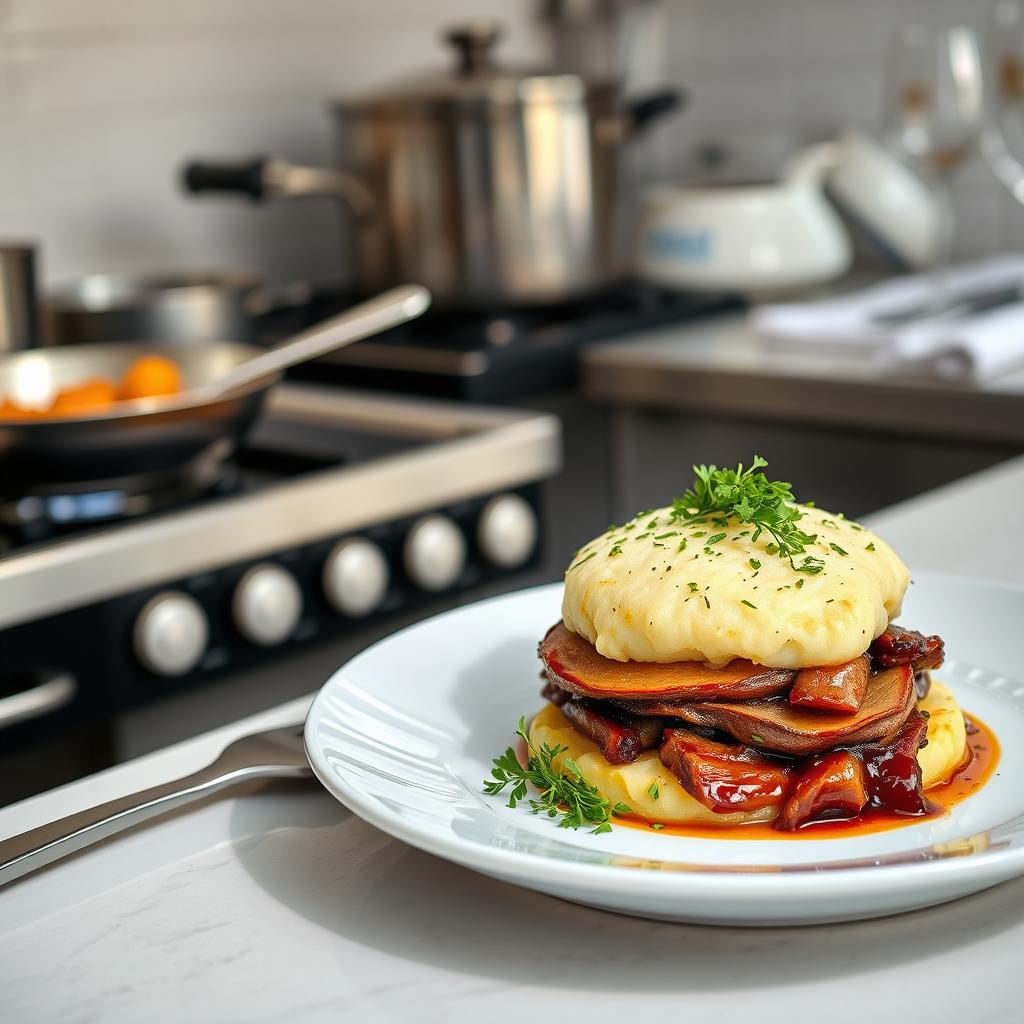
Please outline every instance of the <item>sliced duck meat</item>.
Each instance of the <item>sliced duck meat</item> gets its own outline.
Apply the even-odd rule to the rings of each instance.
[[[576,728],[598,744],[605,759],[612,764],[626,764],[635,761],[643,751],[657,747],[661,740],[666,724],[664,720],[656,717],[633,716],[586,699],[575,698],[561,705],[562,712]]]
[[[922,789],[922,774],[917,758],[918,751],[927,743],[927,718],[915,707],[890,742],[877,745],[865,745],[858,752],[865,766],[868,793],[872,806],[908,815],[920,815],[931,810]]]
[[[890,624],[884,632],[872,642],[868,652],[877,666],[883,668],[909,664],[917,671],[938,668],[944,661],[944,642],[938,635],[926,636],[918,632]]]
[[[549,681],[547,681],[541,691],[542,698],[558,707],[562,707],[566,702],[570,700],[572,695]]]
[[[702,701],[718,699],[747,700],[785,692],[796,674],[793,670],[765,668],[739,658],[721,669],[710,668],[699,662],[654,663],[650,662],[619,662],[603,657],[587,639],[568,630],[562,622],[549,631],[540,645],[539,652],[549,681],[570,693],[600,699],[671,699],[679,701]]]
[[[743,743],[760,749],[798,757],[819,753],[837,747],[876,741],[895,733],[915,708],[915,692],[912,669],[907,665],[881,671],[870,677],[865,696],[858,710],[852,714],[817,711],[792,706],[784,696],[741,703],[683,703],[659,702],[656,706],[660,713],[697,725],[714,728],[727,733]]]
[[[791,764],[773,759],[757,751],[739,744],[727,744],[699,736],[687,729],[668,729],[660,751],[660,760],[693,798],[714,812],[721,813],[758,810],[765,807],[782,805],[789,791],[794,768]]]
[[[843,664],[805,669],[798,672],[789,694],[789,704],[798,707],[805,707],[848,714],[852,714],[859,710],[866,693],[870,671],[870,661],[865,655]]]
[[[795,830],[811,822],[831,818],[851,818],[858,815],[869,799],[866,783],[866,770],[860,759],[851,751],[834,751],[814,758],[806,765],[796,781],[790,795],[774,823],[776,829],[787,831]]]

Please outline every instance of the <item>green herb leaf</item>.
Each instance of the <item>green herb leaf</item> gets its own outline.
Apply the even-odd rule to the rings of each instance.
[[[690,522],[701,516],[721,515],[755,527],[752,539],[756,541],[763,531],[773,538],[768,552],[793,561],[793,556],[804,553],[807,547],[817,540],[817,535],[805,533],[797,525],[805,513],[796,503],[789,483],[769,480],[761,470],[767,466],[767,461],[756,455],[749,469],[739,464],[735,469],[718,468],[714,465],[693,466],[695,477],[692,487],[681,497],[673,500],[671,522]],[[797,571],[813,571],[793,564]]]
[[[727,534],[725,533],[718,533],[708,539],[706,543],[710,546],[715,544],[726,538]]]
[[[698,584],[692,581],[687,584],[691,593],[696,593],[698,590]]]
[[[586,782],[579,767],[571,757],[563,758],[560,771],[554,767],[554,759],[567,751],[566,747],[543,744],[538,748],[529,738],[524,717],[520,717],[516,734],[526,743],[528,760],[525,769],[520,763],[514,749],[510,747],[492,762],[491,779],[483,781],[483,791],[491,796],[509,790],[508,807],[513,808],[528,795],[528,784],[540,792],[539,798],[528,801],[532,812],[554,818],[560,816],[559,827],[578,829],[585,825],[594,825],[592,831],[597,834],[611,831],[610,819],[614,816],[632,813],[632,809],[624,803],[611,804],[595,787]]]
[[[869,542],[864,549],[870,552],[874,552],[876,550],[875,546],[873,542]]]
[[[597,555],[596,549],[590,552],[583,558],[569,567],[567,574]]]
[[[829,547],[838,554],[842,556],[847,556],[848,552],[838,545],[833,542],[829,542]]]
[[[652,782],[650,786],[647,791],[651,798],[655,800],[659,799],[659,788],[656,782]]]
[[[622,548],[620,544],[616,543],[608,552],[609,557],[614,556],[620,555],[622,552]]]
[[[652,822],[649,827],[653,830],[658,831],[662,830],[666,827],[663,823]]]
[[[752,609],[757,610],[757,606],[752,603],[748,600],[742,599],[740,603]]]
[[[749,566],[756,571],[761,568],[761,562],[754,558],[749,558]]]

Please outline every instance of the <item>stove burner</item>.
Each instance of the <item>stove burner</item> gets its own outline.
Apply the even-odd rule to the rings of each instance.
[[[226,445],[215,447],[197,459],[175,469],[116,478],[40,486],[25,494],[0,498],[0,528],[11,543],[33,542],[88,526],[113,522],[171,509],[201,496],[215,492],[229,493],[236,485],[239,470],[236,464],[229,460]]]
[[[691,294],[668,291],[636,282],[626,282],[580,300],[547,306],[506,309],[453,310],[435,309],[418,319],[289,371],[295,379],[357,387],[464,398],[473,401],[501,401],[574,382],[578,374],[578,351],[583,344],[711,315],[739,305],[737,298],[721,294]],[[269,345],[356,302],[354,296],[322,290],[303,306],[275,312],[260,320],[259,339]]]

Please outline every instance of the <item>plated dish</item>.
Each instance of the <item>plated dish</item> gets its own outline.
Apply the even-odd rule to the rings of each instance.
[[[532,808],[574,828],[589,824],[603,833],[615,818],[645,823],[654,831],[692,827],[752,838],[754,824],[800,836],[829,822],[862,827],[877,829],[940,813],[982,783],[997,763],[998,743],[983,723],[966,717],[952,689],[931,677],[944,661],[943,640],[896,624],[911,574],[883,538],[838,514],[795,502],[789,484],[768,479],[761,459],[748,468],[695,467],[694,485],[670,506],[645,511],[582,546],[567,569],[561,619],[539,643],[547,703],[521,735],[527,756],[510,748],[495,763],[487,792],[511,791],[513,806],[533,789]]]
[[[558,828],[566,808],[554,803],[555,817],[532,813],[530,801],[542,803],[542,793],[529,782],[516,807],[507,806],[511,785],[492,795],[481,792],[496,753],[505,748],[519,718],[542,709],[537,645],[563,613],[564,585],[550,585],[468,605],[399,632],[357,656],[330,678],[312,705],[306,727],[306,748],[314,771],[330,792],[370,823],[403,841],[504,881],[604,909],[664,919],[708,923],[766,925],[816,923],[872,917],[941,903],[1024,874],[1024,795],[1015,781],[1024,769],[1024,691],[1016,636],[1024,611],[1024,588],[920,573],[906,592],[899,620],[945,641],[945,660],[933,677],[932,697],[942,685],[972,718],[991,727],[1002,750],[986,749],[988,733],[964,734],[974,758],[951,782],[924,788],[924,799],[937,806],[919,815],[867,809],[855,817],[814,822],[785,832],[768,821],[666,824],[631,813],[607,816],[608,829],[593,834],[600,823],[582,820],[580,828]],[[521,741],[511,749],[521,768],[525,748]],[[876,628],[883,633],[895,604]],[[668,807],[659,789],[658,815]],[[786,693],[752,700],[787,699]],[[597,742],[579,733],[579,742]]]

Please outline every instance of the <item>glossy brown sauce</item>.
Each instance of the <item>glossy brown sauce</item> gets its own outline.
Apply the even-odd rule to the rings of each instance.
[[[967,723],[967,750],[962,764],[947,782],[928,789],[926,795],[932,808],[930,814],[907,816],[884,810],[869,809],[854,818],[813,822],[791,833],[773,829],[770,821],[743,825],[713,824],[665,824],[657,834],[700,838],[754,840],[776,840],[842,838],[890,830],[941,817],[959,803],[977,792],[989,779],[997,767],[1000,757],[1000,746],[993,731],[977,717],[965,715]],[[624,816],[613,819],[617,825],[651,831],[651,821],[637,816]]]

